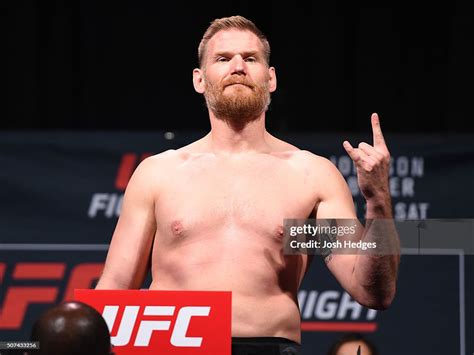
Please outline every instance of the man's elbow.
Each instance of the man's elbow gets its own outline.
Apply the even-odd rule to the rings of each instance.
[[[379,310],[386,310],[389,308],[393,301],[395,294],[387,296],[384,297],[381,297],[372,301],[368,307],[372,309]]]
[[[362,305],[368,308],[376,310],[385,310],[389,308],[393,301],[395,297],[396,292],[396,288],[394,285],[391,289],[385,292],[364,292],[363,295],[356,298],[356,301]]]

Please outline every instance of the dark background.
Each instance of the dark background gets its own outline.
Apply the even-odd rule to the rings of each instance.
[[[0,129],[137,130],[201,130],[210,127],[203,99],[192,87],[192,70],[197,64],[197,46],[204,31],[214,18],[240,14],[252,20],[268,35],[272,48],[272,65],[277,68],[278,85],[267,120],[270,131],[351,131],[370,131],[369,114],[379,112],[385,132],[472,132],[467,123],[474,114],[471,100],[473,96],[474,64],[474,16],[467,1],[442,1],[437,4],[421,2],[382,4],[373,1],[348,5],[340,1],[313,2],[229,1],[216,2],[196,1],[62,1],[2,1],[2,33],[6,35],[2,53],[8,60],[2,74],[8,95],[1,109]]]

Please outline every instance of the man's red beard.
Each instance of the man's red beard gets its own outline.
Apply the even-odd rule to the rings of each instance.
[[[267,82],[261,85],[257,85],[246,78],[236,75],[220,83],[215,84],[206,80],[206,89],[204,94],[206,101],[207,107],[215,114],[217,118],[225,120],[231,123],[240,125],[255,120],[263,112],[267,110],[271,100]]]

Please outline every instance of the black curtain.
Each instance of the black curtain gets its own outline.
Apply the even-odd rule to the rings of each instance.
[[[389,5],[346,4],[342,2],[279,2],[261,1],[194,2],[176,1],[163,3],[158,1],[102,2],[93,0],[73,1],[10,1],[2,4],[2,24],[6,38],[3,52],[8,64],[3,67],[6,90],[0,123],[1,129],[74,129],[141,130],[208,129],[209,125],[203,99],[192,87],[192,70],[197,64],[197,45],[211,19],[237,14],[250,18],[268,35],[272,48],[272,64],[277,68],[278,84],[267,119],[270,131],[366,131],[370,129],[370,112],[380,113],[383,129],[389,132],[462,132],[474,130],[468,122],[474,115],[471,103],[474,55],[474,17],[466,1],[444,1],[436,5],[413,2],[408,6],[401,3]]]

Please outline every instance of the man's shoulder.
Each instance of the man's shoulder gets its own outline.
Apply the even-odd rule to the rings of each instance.
[[[334,165],[330,160],[323,156],[319,155],[307,150],[301,149],[293,150],[288,152],[290,156],[291,160],[295,164],[303,166],[316,172],[320,172],[323,171],[337,169]]]
[[[185,154],[177,150],[171,149],[148,157],[141,161],[137,167],[135,171],[136,175],[156,177],[156,172],[159,171],[169,170],[174,166],[181,160],[185,159]]]
[[[314,153],[310,151],[302,149],[278,138],[271,136],[272,137],[276,154],[279,154],[288,158],[296,164],[300,164],[312,166],[319,169],[332,169],[334,166],[332,162],[328,159],[320,155]]]
[[[187,159],[190,153],[188,151],[180,149],[170,149],[148,157],[141,162],[148,167],[168,165],[171,165],[183,160]]]

